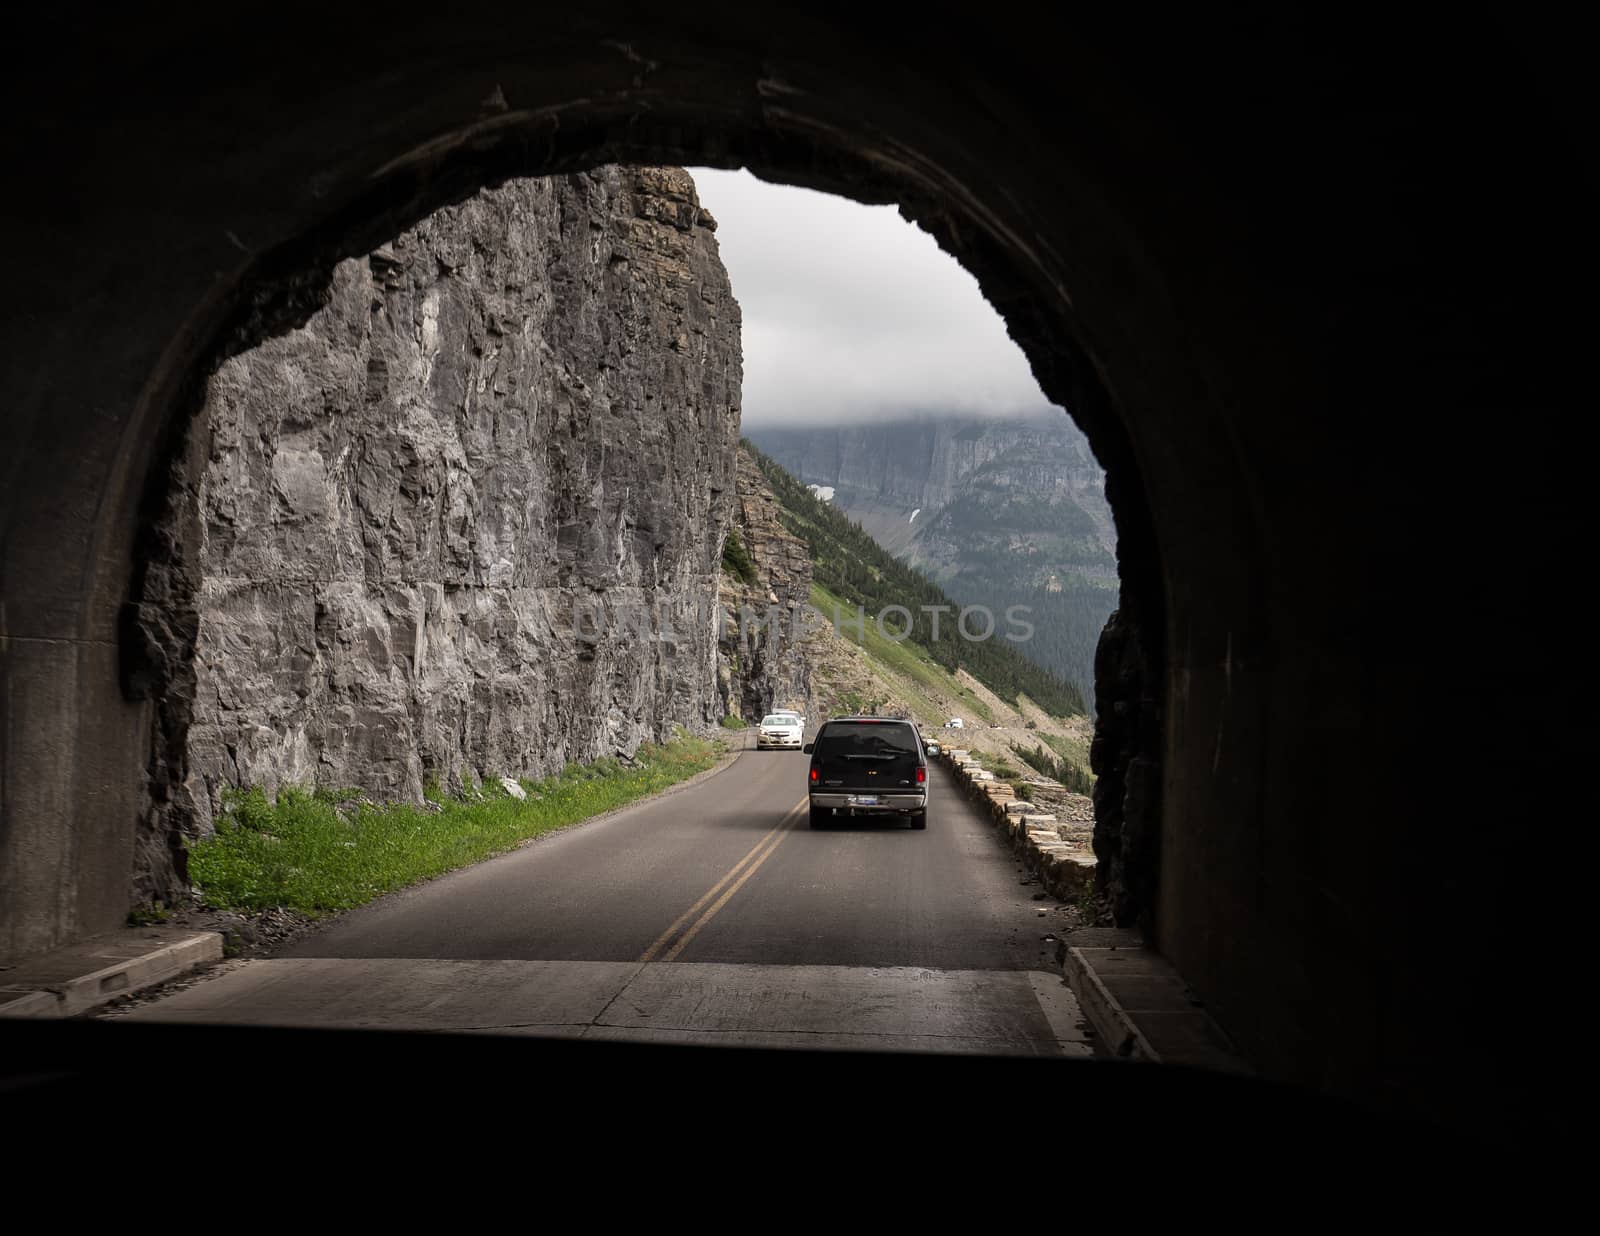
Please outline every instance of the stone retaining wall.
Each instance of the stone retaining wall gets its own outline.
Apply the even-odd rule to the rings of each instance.
[[[1076,829],[1058,821],[1057,817],[1017,797],[1013,784],[998,780],[971,758],[968,750],[943,748],[938,758],[946,765],[969,799],[988,815],[1004,832],[1028,869],[1038,875],[1045,890],[1062,900],[1073,900],[1094,889],[1097,860],[1092,852],[1067,837]]]

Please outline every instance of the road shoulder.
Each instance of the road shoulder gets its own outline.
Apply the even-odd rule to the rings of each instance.
[[[393,892],[355,909],[314,919],[275,907],[253,913],[214,910],[198,906],[176,909],[157,927],[132,927],[45,954],[0,974],[0,1017],[118,1017],[238,968],[240,962],[258,959],[327,928],[346,917],[450,875],[446,873]],[[601,823],[622,813],[682,793],[728,770],[754,746],[749,731],[720,735],[731,749],[714,765],[676,783],[622,805],[527,840],[483,862],[491,862],[547,840]]]

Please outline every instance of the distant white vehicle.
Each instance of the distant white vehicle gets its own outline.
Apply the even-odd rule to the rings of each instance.
[[[804,725],[797,713],[774,713],[762,718],[757,735],[757,746],[759,750],[776,749],[802,750]]]
[[[946,728],[956,729],[960,729],[964,728],[964,722],[962,718],[958,717],[952,717],[946,724]]]

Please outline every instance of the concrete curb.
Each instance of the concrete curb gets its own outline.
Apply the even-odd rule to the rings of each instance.
[[[1088,929],[1070,934],[1057,949],[1067,982],[1096,1033],[1101,1050],[1117,1059],[1187,1066],[1239,1074],[1250,1073],[1218,1026],[1197,1002],[1170,963],[1145,945],[1135,932],[1115,929]],[[1060,838],[1056,818],[1016,799],[1014,788],[980,767],[965,749],[943,747],[939,757],[972,802],[1001,828],[1028,870],[1038,875],[1045,890],[1062,900],[1072,900],[1094,889],[1097,859]]]
[[[1159,1063],[1159,1056],[1084,956],[1082,948],[1066,948],[1063,965],[1067,982],[1076,995],[1104,1050],[1116,1058]]]
[[[1160,954],[1143,946],[1134,933],[1082,932],[1084,942],[1075,946],[1069,935],[1061,951],[1065,976],[1106,1050],[1117,1058],[1248,1075],[1252,1072],[1238,1056],[1229,1040],[1187,988],[1180,975]],[[1094,936],[1124,934],[1132,939],[1103,947],[1089,942]]]
[[[129,957],[86,974],[49,985],[0,1004],[0,1018],[70,1018],[119,997],[167,981],[223,958],[223,936],[217,932],[200,932],[171,942],[140,955]]]

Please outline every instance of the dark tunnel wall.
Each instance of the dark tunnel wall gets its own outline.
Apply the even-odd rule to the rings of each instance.
[[[1306,25],[1265,18],[1154,25],[1106,16],[923,5],[915,27],[821,4],[780,11],[714,1],[668,15],[616,4],[498,10],[493,25],[282,15],[229,30],[161,18],[42,31],[6,84],[11,289],[4,303],[0,789],[0,954],[18,957],[118,923],[128,908],[131,847],[147,803],[149,700],[168,672],[120,642],[150,490],[209,363],[304,316],[334,263],[494,179],[622,161],[755,166],[771,177],[902,205],[978,276],[1052,397],[1072,409],[1108,470],[1119,525],[1125,612],[1140,629],[1153,707],[1117,758],[1143,757],[1145,816],[1130,810],[1131,918],[1138,917],[1263,1072],[1386,1103],[1454,1113],[1470,1070],[1478,1105],[1516,1100],[1510,1073],[1486,1069],[1468,1029],[1476,976],[1505,945],[1453,938],[1450,926],[1482,883],[1481,751],[1460,734],[1464,708],[1521,718],[1496,737],[1497,777],[1516,782],[1528,821],[1559,784],[1552,752],[1575,708],[1556,612],[1536,642],[1516,634],[1533,585],[1556,570],[1581,504],[1557,479],[1571,426],[1578,327],[1559,311],[1568,281],[1593,265],[1583,220],[1590,194],[1541,66],[1550,41],[1462,19],[1451,29]]]

